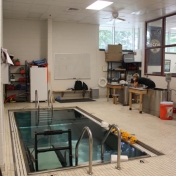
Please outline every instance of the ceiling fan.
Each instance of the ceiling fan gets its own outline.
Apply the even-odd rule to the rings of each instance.
[[[119,17],[119,13],[118,12],[114,12],[113,11],[112,16],[111,18],[102,18],[105,19],[110,19],[110,21],[112,21],[115,26],[115,24],[116,20],[125,21],[125,19]]]

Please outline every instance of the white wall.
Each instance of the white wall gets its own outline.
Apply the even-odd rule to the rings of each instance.
[[[15,55],[15,58],[19,58],[23,65],[25,60],[29,61],[42,59],[47,57],[48,60],[50,76],[51,80],[51,84],[50,88],[53,90],[64,90],[70,87],[74,87],[74,80],[54,80],[54,54],[59,52],[62,53],[89,53],[91,60],[91,79],[87,79],[83,80],[89,87],[98,87],[98,79],[103,76],[107,77],[106,76],[106,72],[102,72],[102,66],[106,65],[105,61],[104,52],[99,50],[98,46],[99,38],[99,25],[80,24],[68,23],[63,23],[48,21],[17,20],[13,19],[5,19],[3,24],[4,34],[4,43],[3,47],[8,49],[8,52]],[[106,88],[100,88],[100,96],[106,96]],[[47,36],[53,36],[51,41]],[[48,57],[51,56],[51,51],[52,53],[52,58]],[[51,50],[52,46],[52,52]]]
[[[88,86],[89,87],[97,87],[98,85],[98,79],[103,76],[107,76],[105,75],[107,74],[102,72],[102,66],[106,64],[105,63],[104,52],[100,52],[98,47],[99,37],[99,25],[81,24],[67,23],[57,22],[53,22],[53,40],[52,44],[53,48],[53,56],[51,64],[50,62],[49,64],[53,71],[54,69],[54,57],[55,53],[86,53],[90,54],[91,66],[91,79],[82,79]],[[73,89],[75,80],[54,80],[54,73],[52,70],[51,75],[51,81],[53,90],[64,90],[71,87],[72,87]],[[105,89],[101,88],[100,91],[100,96],[104,96],[105,98]]]
[[[3,96],[3,86],[1,76],[1,63],[0,65],[0,166],[3,165],[4,165],[4,148],[5,148],[4,144],[3,140],[4,142],[4,124],[3,126],[4,122],[3,116],[4,112],[3,98],[2,94]],[[2,19],[3,21],[2,16],[2,0],[0,0],[0,49],[2,46],[2,32],[3,34],[2,27]]]
[[[20,59],[22,65],[23,63],[24,65],[25,60],[30,61],[35,60],[39,60],[45,58],[46,58],[47,50],[46,44],[47,38],[47,30],[46,21],[41,21],[25,20],[5,19],[3,23],[3,32],[4,30],[3,39],[3,47],[7,49],[9,54],[13,54],[16,60],[16,58]]]

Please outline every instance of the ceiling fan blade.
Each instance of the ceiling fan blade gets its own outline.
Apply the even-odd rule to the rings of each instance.
[[[103,19],[110,19],[112,18],[108,18],[104,17]]]
[[[120,20],[125,21],[125,19],[119,18],[120,17],[116,18],[116,19]]]

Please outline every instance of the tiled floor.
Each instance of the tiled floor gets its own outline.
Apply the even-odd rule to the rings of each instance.
[[[109,103],[104,99],[99,99],[95,102],[73,103],[54,103],[54,107],[64,107],[77,106],[99,118],[111,124],[115,123],[122,129],[132,134],[135,134],[138,139],[159,151],[163,152],[166,155],[159,156],[155,156],[148,158],[144,158],[144,163],[140,163],[140,160],[135,160],[121,163],[121,170],[116,170],[115,167],[116,164],[109,164],[98,166],[93,166],[93,175],[98,176],[117,176],[115,175],[122,176],[172,176],[176,175],[176,120],[165,121],[161,120],[157,117],[147,114],[139,114],[138,108],[133,108],[133,110],[129,112],[129,107],[120,105],[121,104],[114,105],[111,99]],[[7,110],[17,108],[33,108],[35,104],[29,103],[21,103],[13,104],[6,104],[5,108],[6,118],[5,124],[6,140],[6,150],[5,155],[6,161],[5,168],[5,172],[3,172],[5,176],[14,176],[14,164],[12,158],[11,146],[11,142],[8,137],[10,136],[7,118]],[[45,174],[36,174],[36,176],[78,176],[87,175],[88,166],[83,168],[75,169],[63,171],[53,172]],[[45,103],[41,103],[41,106],[45,106]]]

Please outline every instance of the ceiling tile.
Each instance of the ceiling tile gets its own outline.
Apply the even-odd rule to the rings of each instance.
[[[27,13],[13,13],[12,11],[11,16],[12,18],[19,19],[26,19],[28,15]]]
[[[6,1],[12,2],[15,0],[3,0],[3,2],[8,2]]]
[[[101,10],[106,11],[116,12],[124,9],[125,9],[129,6],[131,6],[129,4],[121,3],[115,3]]]
[[[56,0],[34,0],[33,3],[34,4],[41,4],[46,5],[50,5]]]
[[[71,19],[72,17],[72,15],[58,15],[55,19],[54,17],[54,21],[66,21]]]
[[[41,8],[37,9],[38,8],[32,8],[28,11],[32,13],[34,12],[35,13],[42,13],[46,12],[46,10]]]
[[[49,7],[49,5],[39,4],[32,4],[31,7],[31,9],[42,9],[47,10]]]
[[[79,21],[81,23],[99,24],[103,24],[107,23],[112,16],[112,12],[119,12],[119,17],[127,19],[126,21],[118,24],[122,25],[135,24],[143,22],[169,14],[176,12],[176,0],[107,0],[115,3],[99,11],[95,10],[91,10],[85,9],[85,8],[96,0],[3,0],[3,12],[4,18],[11,18],[13,13],[15,19],[25,19],[23,18],[30,19],[28,18],[40,20],[51,18],[55,21],[60,21],[75,22]],[[66,11],[70,7],[81,9],[78,11]],[[139,16],[131,14],[133,12],[140,12]],[[30,11],[30,17],[28,15]]]
[[[24,11],[23,9],[28,10],[29,10],[31,6],[32,5],[27,3],[13,2],[13,6],[12,7],[13,9],[17,9],[20,10],[20,9]]]
[[[90,5],[91,4],[97,0],[74,0],[74,3],[82,3]],[[73,1],[72,0],[72,2],[73,2]],[[113,1],[112,0],[112,2],[113,2]]]
[[[59,14],[60,13],[56,13],[52,12],[51,13],[45,12],[45,14],[44,12],[40,18],[45,19],[52,19],[56,18]]]
[[[146,1],[142,0],[134,4],[127,7],[125,8],[127,9],[134,10],[132,11],[137,11],[141,10],[141,9],[149,6],[158,2],[160,0],[144,0]]]
[[[133,4],[140,1],[141,0],[116,0],[116,3],[123,4]]]
[[[29,13],[28,16],[28,18],[40,18],[42,14],[43,13],[39,13],[33,12],[34,13]]]
[[[34,0],[14,0],[12,1],[16,2],[29,3],[33,3]]]
[[[13,4],[12,2],[3,2],[3,9],[11,9]]]

